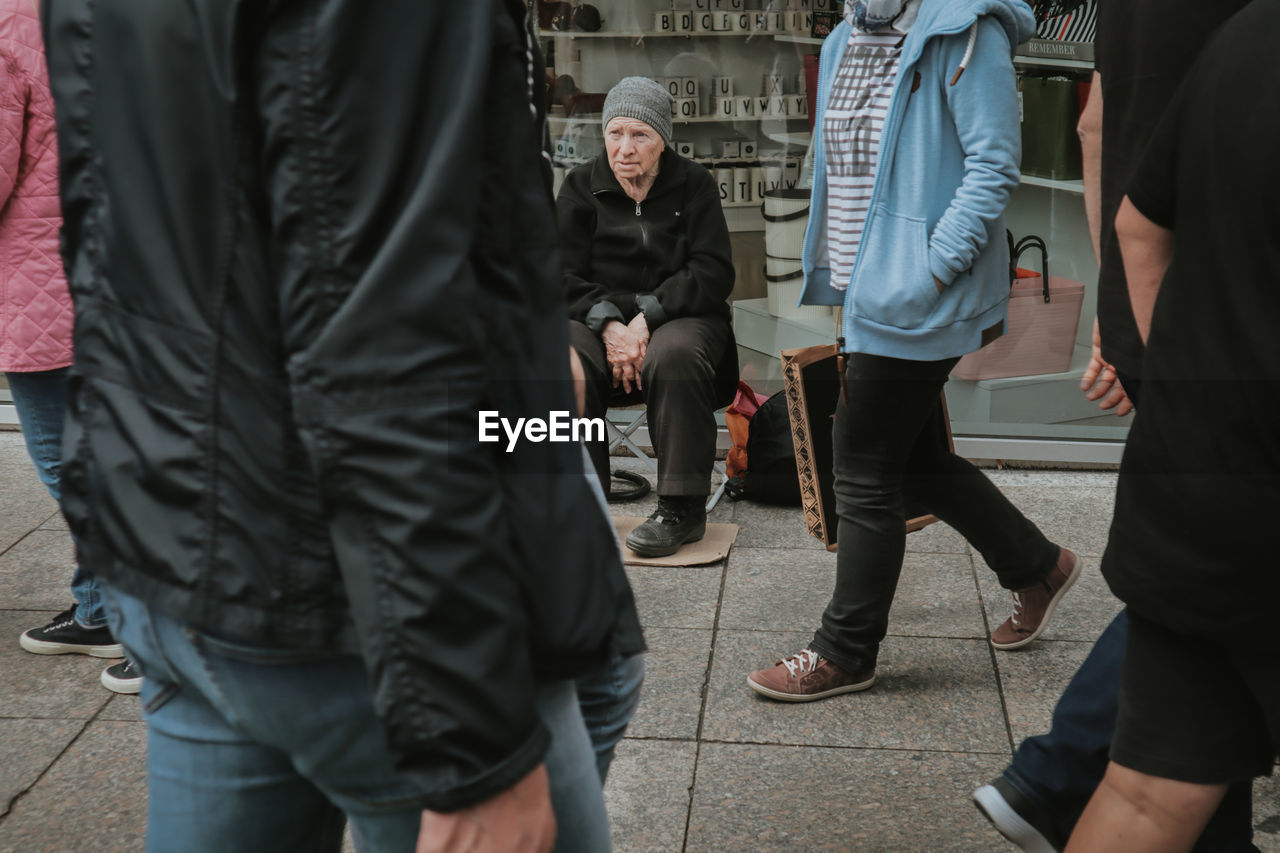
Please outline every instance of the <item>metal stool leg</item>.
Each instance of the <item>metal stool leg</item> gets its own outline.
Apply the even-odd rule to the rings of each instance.
[[[610,437],[609,449],[610,453],[620,445],[624,446],[635,456],[643,460],[656,472],[658,468],[658,462],[633,441],[631,437],[635,432],[647,423],[647,410],[640,412],[633,422],[622,428],[606,418],[606,427]],[[721,482],[718,488],[713,492],[705,506],[707,512],[712,511],[724,494],[728,480],[728,476],[723,461],[716,461],[712,469],[721,476]]]
[[[726,491],[726,487],[729,480],[724,462],[718,461],[713,464],[713,470],[721,476],[721,483],[711,496],[705,508],[708,513],[712,511]]]
[[[622,429],[606,418],[606,427],[610,436],[609,450],[610,454],[619,445],[624,446],[635,456],[645,461],[656,472],[658,467],[656,459],[650,456],[632,440],[631,436],[647,422],[647,411],[641,411],[631,423]]]

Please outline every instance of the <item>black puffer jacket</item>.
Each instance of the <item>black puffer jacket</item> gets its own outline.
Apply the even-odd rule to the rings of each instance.
[[[641,310],[651,331],[670,319],[689,316],[731,316],[727,300],[733,288],[735,273],[732,261],[730,240],[717,186],[709,170],[666,149],[660,157],[658,175],[645,201],[638,205],[626,195],[610,169],[605,154],[573,170],[565,180],[557,200],[557,213],[564,254],[566,291],[570,304],[570,316],[599,333],[610,319],[628,322]]]
[[[313,0],[247,3],[222,0],[45,0],[46,32],[61,138],[66,264],[76,305],[76,351],[63,477],[66,509],[88,564],[112,585],[198,627],[254,642],[362,653],[399,762],[422,785],[424,806],[445,811],[478,802],[510,786],[541,761],[549,738],[534,714],[534,678],[571,676],[601,663],[611,641],[627,652],[640,649],[639,627],[609,522],[586,488],[579,446],[522,442],[514,453],[477,441],[480,409],[515,418],[571,409],[563,294],[541,117],[531,112],[530,74],[539,67],[523,4],[515,0],[428,3]]]

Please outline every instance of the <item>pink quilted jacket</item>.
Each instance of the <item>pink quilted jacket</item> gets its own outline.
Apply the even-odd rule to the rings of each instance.
[[[44,55],[41,30],[35,0],[0,0],[0,372],[24,372],[50,370],[72,363],[72,307],[59,253],[60,214],[54,113]]]

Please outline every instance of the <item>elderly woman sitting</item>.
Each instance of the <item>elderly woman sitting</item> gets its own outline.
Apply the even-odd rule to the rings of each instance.
[[[626,545],[642,556],[664,556],[703,536],[717,430],[713,412],[737,383],[737,359],[727,301],[734,279],[729,236],[717,187],[709,170],[677,155],[671,148],[671,99],[664,87],[643,77],[622,79],[607,95],[603,113],[605,153],[568,174],[557,202],[571,321],[571,342],[582,361],[587,380],[587,417],[603,417],[610,403],[646,402],[650,435],[658,457],[658,507],[651,517],[628,536]],[[610,479],[606,444],[596,441],[588,447],[596,469],[607,489]]]

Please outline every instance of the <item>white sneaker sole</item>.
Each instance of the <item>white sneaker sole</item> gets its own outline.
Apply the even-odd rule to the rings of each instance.
[[[972,796],[976,806],[1002,835],[1028,853],[1060,853],[1037,829],[1023,819],[1007,802],[993,786],[985,785],[974,792]]]
[[[20,644],[23,649],[31,653],[44,655],[81,654],[99,658],[120,658],[124,657],[122,645],[120,643],[94,646],[90,645],[61,643],[37,640],[25,633],[20,636]]]
[[[1033,633],[1024,638],[1012,643],[1000,644],[992,640],[991,645],[995,648],[1001,650],[1013,650],[1021,648],[1036,640],[1047,628],[1058,605],[1082,573],[1083,562],[1077,553],[1072,570],[1063,586],[1051,600],[1039,625]]]
[[[129,679],[121,679],[111,676],[108,671],[104,669],[100,676],[100,683],[108,690],[118,694],[130,695],[139,693],[141,689],[143,679],[141,677]]]
[[[860,683],[833,688],[819,693],[809,694],[792,694],[779,692],[758,683],[748,676],[747,681],[750,688],[761,695],[780,701],[789,702],[804,702],[815,701],[837,695],[862,691],[871,688],[875,683],[876,679],[874,675],[869,680]]]

